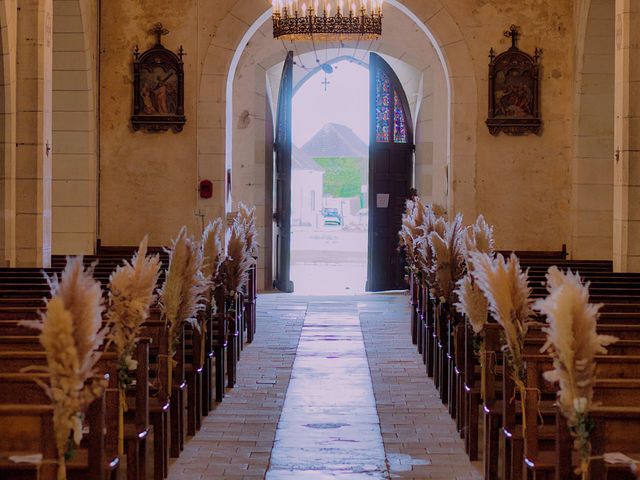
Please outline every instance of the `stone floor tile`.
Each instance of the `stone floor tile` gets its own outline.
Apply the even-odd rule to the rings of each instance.
[[[169,480],[203,479],[264,479],[269,467],[279,466],[272,455],[274,444],[282,443],[283,451],[297,449],[300,459],[319,458],[311,446],[323,437],[316,431],[331,430],[311,427],[324,424],[353,424],[352,408],[359,405],[358,426],[367,437],[377,431],[386,461],[384,479],[481,479],[479,464],[472,465],[464,453],[462,442],[431,381],[425,376],[423,364],[410,340],[408,297],[402,294],[390,294],[335,297],[308,297],[266,293],[258,298],[258,331],[254,342],[243,350],[238,369],[238,383],[203,421],[202,429],[195,437],[189,439],[180,458],[171,463]],[[311,470],[291,470],[272,468],[268,475],[269,480],[365,479],[380,478],[379,460],[374,454],[370,471],[348,472],[343,469],[321,471],[316,464]],[[303,371],[326,361],[327,365],[310,381],[292,369],[296,361]],[[341,425],[341,435],[321,448],[330,449],[353,434],[356,441],[365,438]],[[375,401],[365,405],[368,396],[352,389],[371,389]],[[339,386],[346,374],[352,386],[345,395]],[[280,416],[287,401],[294,407],[290,416]],[[293,437],[282,436],[277,430],[279,422]],[[347,369],[348,374],[338,372],[337,365]],[[295,394],[296,389],[309,393]],[[293,390],[287,395],[290,384]]]

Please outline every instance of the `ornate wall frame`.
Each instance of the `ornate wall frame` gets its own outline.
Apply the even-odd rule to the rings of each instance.
[[[156,36],[156,44],[147,51],[140,53],[137,45],[134,54],[133,70],[134,74],[134,110],[131,119],[133,129],[160,132],[172,129],[176,132],[181,132],[186,121],[184,113],[184,72],[182,59],[184,52],[181,45],[177,54],[165,48],[161,43],[161,37],[170,33],[158,22],[150,32]]]
[[[531,133],[540,134],[542,129],[542,122],[539,105],[540,79],[539,75],[540,67],[539,59],[542,51],[536,48],[533,56],[521,51],[517,45],[519,34],[519,28],[513,24],[509,30],[504,32],[505,36],[511,38],[512,46],[506,51],[496,55],[494,49],[490,49],[489,78],[489,109],[486,123],[491,134],[496,135],[501,131],[509,135],[525,135]]]

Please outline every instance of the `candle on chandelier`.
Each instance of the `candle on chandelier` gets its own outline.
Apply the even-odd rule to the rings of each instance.
[[[344,14],[344,0],[339,0],[338,3],[338,13],[342,14],[343,12]]]

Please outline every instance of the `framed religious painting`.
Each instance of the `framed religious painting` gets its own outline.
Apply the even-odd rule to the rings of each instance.
[[[512,25],[509,31],[504,32],[504,35],[511,38],[512,45],[507,51],[496,55],[494,49],[490,49],[489,80],[489,111],[486,123],[491,134],[496,135],[501,132],[510,135],[540,134],[542,129],[542,121],[540,111],[540,67],[539,60],[542,51],[536,48],[533,57],[518,48],[518,40],[519,34],[518,27]]]
[[[134,73],[134,109],[131,121],[134,130],[143,130],[155,132],[166,131],[170,129],[180,133],[186,121],[184,110],[184,71],[182,58],[184,54],[182,47],[176,53],[165,48],[161,43],[162,36],[170,33],[160,24],[156,24],[151,33],[156,34],[156,44],[148,50],[140,53],[137,46],[134,55],[133,69]]]

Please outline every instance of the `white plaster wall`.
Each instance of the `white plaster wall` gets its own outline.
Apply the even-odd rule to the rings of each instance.
[[[93,254],[96,239],[97,187],[97,140],[95,98],[96,69],[95,64],[97,25],[97,14],[92,2],[84,0],[54,0],[53,81],[53,195],[52,203],[53,215],[53,254]]]

